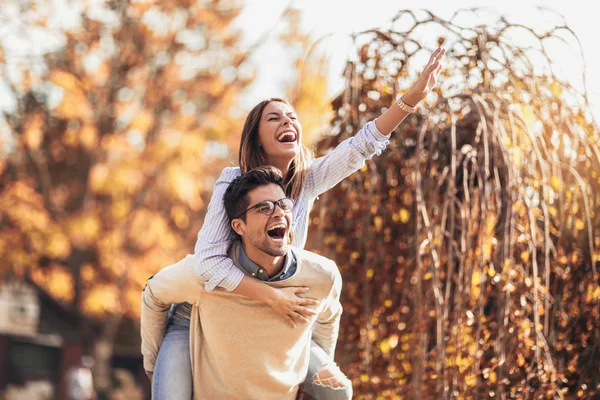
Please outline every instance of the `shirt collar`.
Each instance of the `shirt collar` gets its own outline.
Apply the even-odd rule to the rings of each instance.
[[[243,271],[253,277],[263,281],[271,281],[280,280],[287,277],[288,272],[292,272],[291,267],[296,265],[296,259],[291,250],[286,253],[283,267],[279,273],[269,279],[266,270],[257,264],[249,258],[243,248],[243,245],[240,244],[238,252],[238,257],[239,265]]]

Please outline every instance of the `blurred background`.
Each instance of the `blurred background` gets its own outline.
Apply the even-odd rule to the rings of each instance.
[[[246,113],[264,97],[285,97],[295,106],[303,127],[305,144],[321,156],[379,114],[410,86],[438,43],[448,48],[444,72],[423,106],[397,129],[386,152],[319,198],[312,210],[307,248],[336,260],[344,277],[344,312],[336,360],[353,382],[357,399],[470,398],[595,398],[600,395],[600,242],[599,201],[600,175],[600,59],[596,46],[597,21],[583,1],[557,2],[507,1],[491,6],[480,1],[420,1],[416,9],[394,1],[372,0],[363,4],[344,1],[140,0],[6,0],[0,4],[0,399],[149,399],[149,383],[142,368],[139,329],[140,293],[148,277],[192,252],[216,178],[224,167],[236,165],[241,129]],[[95,395],[69,394],[77,387],[93,386]]]

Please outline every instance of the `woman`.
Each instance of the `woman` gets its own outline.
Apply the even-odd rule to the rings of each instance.
[[[301,143],[302,128],[292,107],[282,99],[266,99],[253,108],[246,119],[242,134],[239,156],[239,168],[226,168],[215,184],[212,198],[195,246],[195,271],[206,283],[205,288],[210,291],[216,287],[237,293],[268,304],[293,326],[307,321],[305,317],[314,313],[307,306],[315,303],[313,299],[297,296],[306,292],[306,288],[275,289],[241,272],[226,255],[231,240],[230,229],[223,205],[223,195],[229,183],[243,172],[262,165],[272,165],[281,170],[286,180],[287,195],[295,200],[293,214],[294,246],[303,248],[306,241],[309,212],[316,197],[362,167],[366,160],[386,149],[390,133],[414,110],[417,104],[426,97],[435,85],[441,69],[440,60],[446,52],[441,46],[435,51],[414,85],[377,119],[368,123],[353,137],[342,142],[329,154],[311,162],[309,152]],[[167,329],[160,348],[154,372],[147,371],[152,379],[153,399],[192,399],[192,379],[189,348],[189,322],[191,305],[181,304],[173,308]],[[317,345],[313,343],[309,370],[303,389],[315,399],[351,398],[351,385],[344,375]]]

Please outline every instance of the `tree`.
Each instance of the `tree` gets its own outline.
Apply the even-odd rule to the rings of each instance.
[[[174,0],[149,2],[113,1],[92,5],[82,1],[70,4],[80,22],[63,32],[64,45],[38,59],[11,56],[9,49],[0,53],[0,76],[16,106],[5,113],[0,127],[5,132],[2,150],[6,157],[0,162],[0,271],[4,277],[29,277],[82,315],[82,338],[86,338],[96,361],[94,375],[99,391],[109,387],[109,363],[117,331],[124,316],[139,317],[141,290],[150,274],[192,251],[212,179],[228,160],[212,156],[206,147],[215,139],[233,147],[231,132],[240,132],[240,121],[228,115],[238,95],[252,79],[254,71],[245,63],[249,54],[239,48],[240,33],[231,24],[242,8],[235,0]],[[54,10],[43,2],[31,2],[17,9],[22,21],[29,21],[21,33],[39,32],[59,36],[51,20],[65,10]]]
[[[371,30],[357,35],[357,62],[348,62],[348,86],[333,103],[335,114],[331,124],[332,135],[321,140],[317,148],[322,155],[376,116],[407,88],[416,62],[435,47],[418,40],[424,27],[438,26],[448,49],[445,74],[440,87],[428,100],[427,109],[413,115],[394,133],[387,151],[367,163],[364,169],[325,194],[315,204],[308,244],[337,261],[344,278],[343,302],[345,311],[338,352],[342,366],[354,381],[356,398],[470,398],[494,396],[501,398],[591,398],[598,395],[600,335],[600,283],[597,271],[600,262],[598,178],[600,167],[600,130],[586,109],[586,96],[555,75],[543,43],[559,38],[576,44],[574,34],[563,24],[543,32],[499,18],[493,27],[477,22],[465,27],[456,21],[472,16],[473,10],[461,10],[449,21],[429,13],[399,12],[392,30]],[[526,32],[534,46],[517,45],[511,38],[515,31]],[[541,74],[532,59],[547,61]]]
[[[287,97],[300,117],[303,128],[303,143],[313,144],[326,130],[331,116],[331,108],[330,99],[327,92],[327,73],[329,64],[326,55],[319,50],[320,39],[315,40],[301,28],[302,16],[300,10],[292,9],[286,15],[286,30],[280,34],[280,40],[284,43],[289,52],[295,55],[293,62],[296,73],[296,79],[289,85]]]

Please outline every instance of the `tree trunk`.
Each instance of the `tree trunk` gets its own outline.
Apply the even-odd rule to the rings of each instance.
[[[111,362],[113,351],[114,343],[103,337],[96,340],[93,347],[94,364],[92,369],[94,380],[94,385],[100,399],[105,398],[111,386]]]
[[[120,323],[124,315],[112,313],[108,315],[102,327],[102,331],[95,341],[93,347],[94,366],[92,368],[94,380],[94,384],[99,399],[106,399],[111,390],[112,372],[111,362],[114,351],[114,342]]]

